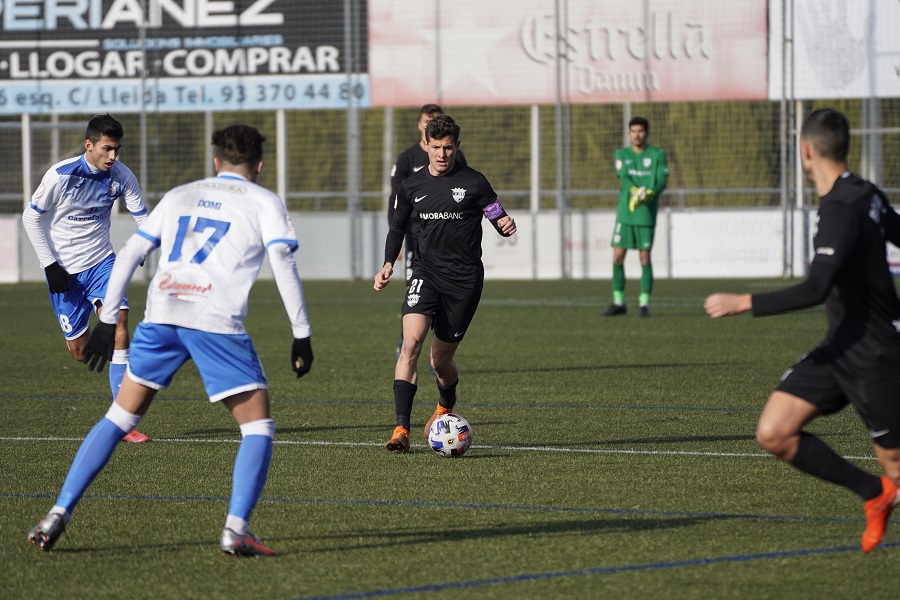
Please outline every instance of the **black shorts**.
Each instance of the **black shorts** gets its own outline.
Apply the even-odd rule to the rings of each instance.
[[[900,448],[900,378],[886,380],[864,380],[850,376],[820,351],[814,351],[802,357],[785,373],[776,389],[794,395],[811,403],[823,414],[832,414],[851,404],[855,409],[868,429],[873,441],[885,448]]]
[[[453,284],[417,269],[410,281],[402,307],[402,314],[420,314],[433,316],[432,327],[435,337],[445,342],[456,343],[462,340],[473,318],[479,303],[483,287],[482,281],[471,287]]]

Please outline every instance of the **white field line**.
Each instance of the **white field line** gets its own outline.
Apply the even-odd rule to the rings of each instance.
[[[772,458],[766,453],[711,452],[701,451],[683,451],[582,448],[574,448],[535,446],[472,445],[473,450],[499,450],[506,451],[587,454],[632,455],[641,456],[692,456],[718,458],[725,457]],[[320,446],[370,447],[383,447],[383,442],[345,442],[323,441],[275,440],[275,445]],[[152,443],[239,443],[241,439],[187,438],[152,438]],[[0,442],[80,442],[84,438],[74,437],[8,437],[0,437]],[[844,459],[868,461],[877,460],[872,456],[845,456]],[[425,448],[424,445],[414,445]]]

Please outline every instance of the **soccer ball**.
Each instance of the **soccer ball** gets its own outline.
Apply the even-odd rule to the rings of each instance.
[[[428,432],[428,441],[433,451],[443,457],[460,457],[470,448],[473,439],[471,426],[466,419],[459,415],[452,413],[447,413],[435,419]]]

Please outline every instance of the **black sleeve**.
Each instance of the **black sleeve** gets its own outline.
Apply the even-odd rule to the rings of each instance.
[[[408,157],[406,151],[399,156],[392,169],[391,174],[391,193],[388,204],[388,224],[392,224],[397,195],[399,191],[400,186],[407,177],[412,173]]]
[[[900,248],[900,216],[885,202],[886,211],[882,220],[887,241]]]
[[[412,211],[412,205],[406,192],[406,187],[401,184],[395,197],[396,201],[396,206],[393,212],[389,230],[386,238],[385,249],[385,258],[384,262],[394,263],[399,255],[402,248],[406,230]]]
[[[797,285],[773,292],[752,295],[752,315],[757,316],[765,316],[787,312],[821,304],[826,298],[837,277],[838,269],[835,265],[815,260],[811,265],[809,274],[806,280]]]

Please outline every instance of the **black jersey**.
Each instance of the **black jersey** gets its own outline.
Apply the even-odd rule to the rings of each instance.
[[[461,283],[477,284],[483,279],[482,250],[481,246],[483,209],[494,202],[498,197],[483,174],[457,162],[451,171],[441,176],[433,176],[427,167],[409,177],[400,185],[396,198],[396,206],[385,248],[385,262],[393,262],[399,253],[407,224],[413,215],[418,217],[420,224],[415,246],[416,266],[437,277],[451,279]]]
[[[813,305],[825,301],[829,332],[819,348],[825,356],[851,375],[863,379],[882,379],[889,376],[895,378],[900,370],[900,305],[886,256],[886,240],[896,245],[900,242],[900,217],[888,204],[882,192],[872,184],[848,172],[838,178],[830,192],[821,198],[814,241],[815,255],[810,267],[810,275],[804,283],[776,292],[753,295],[753,313],[758,316],[777,313]]]
[[[388,205],[388,225],[392,223],[396,197],[401,183],[412,174],[427,168],[429,164],[429,157],[427,151],[421,147],[421,143],[416,143],[400,154],[391,171],[391,194]],[[462,151],[458,150],[456,154],[456,164],[468,165]],[[408,229],[410,235],[415,235],[416,220],[412,219]]]

